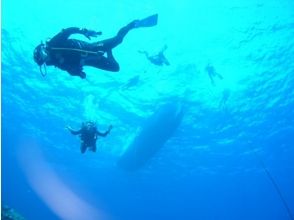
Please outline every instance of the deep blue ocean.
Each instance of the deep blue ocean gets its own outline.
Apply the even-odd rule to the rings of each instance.
[[[180,1],[146,0],[137,1],[73,0],[30,1],[26,0],[2,0],[2,116],[2,177],[2,205],[7,205],[17,211],[28,220],[259,220],[291,220],[294,213],[294,91],[294,0],[236,0],[204,1],[184,0]],[[113,53],[120,66],[120,72],[110,72],[86,66],[87,80],[72,76],[57,68],[47,65],[47,75],[43,77],[33,59],[34,48],[67,27],[78,27],[104,32],[101,36],[93,38],[91,42],[107,39],[115,35],[119,29],[133,20],[143,18],[158,12],[158,22],[156,26],[131,30],[120,45],[113,49]],[[168,102],[182,110],[182,116],[177,126],[160,116],[143,144],[160,139],[162,130],[174,129],[163,144],[151,146],[139,151],[126,160],[136,160],[145,157],[145,163],[133,170],[126,170],[117,163],[156,114],[164,108]],[[96,120],[99,130],[105,131],[111,123],[114,127],[107,137],[97,139],[97,153],[89,151],[82,155],[80,151],[80,140],[65,129],[68,125],[76,129],[86,120]],[[164,53],[170,64],[161,66],[152,64],[140,50],[155,55],[166,46]],[[89,41],[81,35],[73,35],[72,38]],[[152,148],[154,154],[148,156],[148,151]],[[217,75],[211,76],[211,71]]]

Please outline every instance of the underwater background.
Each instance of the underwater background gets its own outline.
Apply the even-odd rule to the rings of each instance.
[[[2,199],[2,204],[14,208],[26,219],[37,220],[71,219],[98,220],[180,220],[285,220],[290,219],[294,212],[294,132],[293,123],[294,101],[293,85],[294,81],[294,0],[242,0],[198,1],[187,0],[177,1],[148,0],[134,1],[54,0],[50,1],[2,0]],[[125,37],[122,44],[112,50],[122,69],[117,73],[86,67],[87,81],[53,67],[47,67],[47,77],[42,77],[32,57],[35,46],[67,27],[81,27],[104,32],[97,40],[105,39],[114,36],[120,28],[135,19],[143,18],[158,12],[158,26],[133,30]],[[118,161],[152,117],[170,102],[184,111],[178,125],[169,124],[167,119],[158,121],[158,130],[173,125],[175,131],[164,144],[155,148],[155,153],[141,166],[131,171],[119,166]],[[105,131],[110,124],[114,126],[109,136],[98,140],[96,153],[90,152],[80,153],[80,141],[64,128],[68,125],[78,129],[84,120],[97,120],[99,130]],[[145,50],[154,55],[166,45],[165,55],[170,62],[169,66],[157,66],[149,62],[138,50]],[[207,65],[211,66],[222,76],[210,79]],[[156,125],[149,138],[158,139]]]

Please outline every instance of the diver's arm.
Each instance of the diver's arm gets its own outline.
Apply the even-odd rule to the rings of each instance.
[[[110,132],[112,128],[112,125],[110,125],[107,131],[103,133],[102,133],[97,130],[97,133],[96,134],[100,136],[106,137]]]
[[[81,134],[81,130],[83,129],[77,130],[73,130],[71,127],[67,126],[66,129],[67,129],[72,133],[70,134],[76,135]]]
[[[83,28],[72,27],[64,29],[62,31],[53,37],[50,41],[50,43],[54,43],[53,44],[60,41],[63,41],[69,38],[70,35],[75,34],[81,34],[90,39],[90,37],[95,37],[102,34],[102,32],[98,32],[90,30]]]
[[[59,43],[57,42],[63,41],[67,39],[68,39],[69,36],[73,34],[82,34],[82,30],[81,28],[73,27],[69,27],[71,28],[62,29],[62,31],[60,32],[52,38],[49,42],[54,44],[55,43]]]
[[[149,59],[149,55],[147,51],[143,51],[139,50],[138,52],[145,55],[147,59],[148,57]]]
[[[170,65],[170,62],[165,58],[167,57],[163,56],[163,61],[165,65]]]

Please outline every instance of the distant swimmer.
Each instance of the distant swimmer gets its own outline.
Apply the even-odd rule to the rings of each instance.
[[[209,77],[211,81],[211,83],[214,87],[215,85],[214,78],[217,77],[222,80],[223,78],[223,76],[217,72],[216,72],[214,67],[210,64],[207,64],[206,68],[205,69],[208,74]]]
[[[108,71],[118,72],[120,68],[118,63],[113,56],[112,49],[121,44],[124,38],[129,31],[136,28],[145,27],[151,27],[157,25],[158,14],[153,15],[141,20],[135,20],[119,30],[115,37],[92,43],[70,38],[71,34],[79,34],[83,35],[90,40],[91,38],[102,34],[103,33],[91,30],[74,27],[66,28],[45,43],[42,43],[37,46],[34,51],[34,61],[39,65],[41,74],[44,76],[46,75],[46,66],[55,66],[62,70],[66,71],[73,76],[78,76],[83,79],[86,79],[86,74],[83,70],[83,66],[89,66]]]
[[[219,108],[224,108],[226,105],[227,101],[229,98],[231,94],[231,91],[228,89],[224,89],[222,94],[222,98],[219,103]]]
[[[140,53],[144,54],[149,61],[155,65],[161,66],[166,65],[170,65],[169,61],[167,59],[164,54],[164,53],[167,48],[166,44],[159,53],[155,55],[148,55],[150,54],[146,51],[137,51]]]
[[[97,128],[96,123],[92,121],[88,121],[84,123],[83,122],[81,128],[78,130],[73,130],[71,127],[67,126],[66,128],[74,135],[79,135],[79,136],[81,140],[81,148],[80,146],[81,153],[85,153],[85,152],[87,148],[92,151],[95,152],[96,152],[96,142],[98,138],[98,136],[106,137],[110,132],[112,128],[112,125],[110,125],[107,131],[102,133],[103,132],[98,131]]]
[[[133,77],[126,82],[121,88],[124,89],[129,89],[136,86],[136,84],[137,86],[140,80],[140,76],[138,75],[137,75]]]

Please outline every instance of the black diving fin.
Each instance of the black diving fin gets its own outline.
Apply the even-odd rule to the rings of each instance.
[[[149,16],[143,19],[137,21],[136,26],[137,27],[152,27],[156,25],[157,25],[158,18],[158,14],[154,14],[154,15]]]

